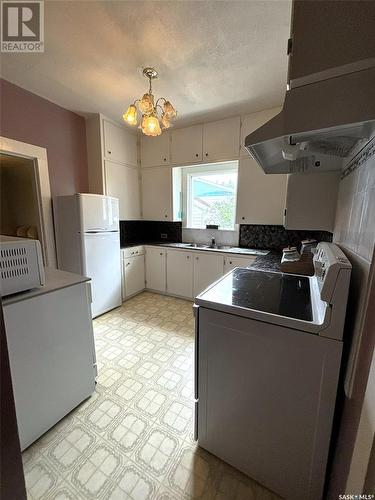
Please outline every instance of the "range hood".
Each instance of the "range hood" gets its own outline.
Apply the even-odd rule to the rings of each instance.
[[[244,146],[266,173],[318,172],[343,169],[375,136],[375,67],[294,88],[287,91],[282,111],[264,125],[246,137]]]

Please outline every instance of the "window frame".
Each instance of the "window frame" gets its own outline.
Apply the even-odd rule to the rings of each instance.
[[[192,223],[191,205],[192,201],[192,179],[196,176],[208,173],[230,173],[237,172],[237,178],[234,203],[233,226],[230,228],[218,228],[219,231],[235,231],[237,226],[236,221],[237,193],[238,195],[238,180],[239,160],[229,160],[231,161],[209,163],[200,165],[181,167],[182,172],[181,181],[182,214],[182,224],[184,229],[199,230],[206,230],[206,227],[194,227]]]

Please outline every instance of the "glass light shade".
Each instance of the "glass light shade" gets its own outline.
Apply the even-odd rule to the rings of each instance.
[[[145,93],[139,103],[139,107],[142,113],[147,114],[152,112],[154,107],[154,101],[153,96],[154,95]]]
[[[177,115],[177,113],[175,109],[172,104],[168,101],[165,101],[164,106],[164,114],[170,119],[172,119],[176,117]]]
[[[161,122],[163,126],[164,129],[168,129],[170,127],[170,123],[169,119],[165,113],[164,112],[161,116]]]
[[[123,118],[125,122],[131,125],[136,125],[137,123],[137,110],[135,106],[136,105],[130,105],[127,110],[123,115]]]
[[[151,116],[145,116],[142,121],[142,131],[145,135],[150,136],[157,136],[161,134],[161,130],[158,118],[154,115],[149,115]]]

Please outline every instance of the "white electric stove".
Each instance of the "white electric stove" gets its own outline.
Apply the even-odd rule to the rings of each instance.
[[[314,258],[315,275],[311,277],[237,268],[214,284],[196,298],[196,351],[195,374],[196,422],[195,431],[198,444],[288,500],[318,500],[322,498],[341,359],[343,330],[351,270],[351,265],[338,246],[328,243],[320,243]]]

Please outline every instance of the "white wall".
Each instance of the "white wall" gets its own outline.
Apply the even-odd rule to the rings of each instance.
[[[375,156],[373,156],[341,180],[339,191],[333,240],[342,247],[352,262],[353,268],[352,286],[356,289],[356,299],[352,309],[355,313],[356,318],[353,335],[353,343],[346,380],[346,390],[350,395],[352,387],[355,371],[361,332],[361,313],[366,297],[366,287],[374,250],[375,234]]]
[[[239,242],[239,227],[237,224],[235,231],[223,230],[195,229],[182,229],[182,242],[188,242],[205,243],[203,244],[211,243],[211,238],[215,236],[216,244],[238,246]]]
[[[346,398],[343,405],[343,412],[336,449],[334,464],[331,479],[331,494],[328,498],[336,498],[339,493],[354,494],[361,494],[374,434],[375,398],[374,400],[375,388],[374,360],[367,383],[367,389],[365,395],[367,368],[364,364],[373,347],[375,331],[362,336],[364,316],[367,307],[369,279],[374,252],[375,232],[375,154],[362,154],[362,160],[358,162],[355,169],[341,180],[340,184],[334,232],[334,241],[340,245],[352,263],[352,277],[346,324],[346,332],[352,339],[350,354],[346,372],[345,387]]]

